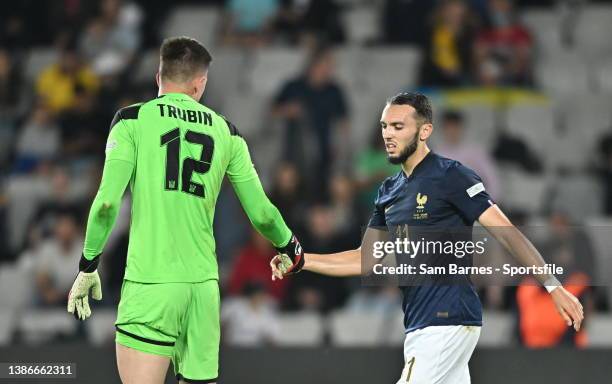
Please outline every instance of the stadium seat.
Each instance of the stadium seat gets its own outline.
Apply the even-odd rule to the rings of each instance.
[[[388,324],[386,317],[378,313],[353,313],[340,310],[335,312],[330,315],[330,332],[332,345],[341,347],[364,346],[375,346],[384,344]]]
[[[27,59],[25,66],[25,76],[26,80],[31,81],[35,81],[39,74],[47,67],[52,64],[56,62],[58,55],[57,49],[53,48],[33,48],[30,52]]]
[[[608,305],[612,309],[612,284],[610,284],[610,279],[612,275],[612,218],[600,217],[592,217],[585,220],[585,227],[587,234],[592,242],[595,252],[595,268],[594,285],[607,287]]]
[[[263,126],[269,121],[269,111],[271,100],[263,94],[257,93],[249,93],[245,94],[239,93],[227,93],[224,98],[223,107],[218,111],[237,127],[241,135],[248,139],[252,139],[257,140],[257,136],[266,128],[272,128]]]
[[[347,95],[349,99],[350,106],[351,138],[354,148],[354,154],[367,147],[373,135],[378,134],[381,141],[382,139],[379,122],[387,98],[393,94],[382,92],[352,92]]]
[[[31,303],[32,297],[33,275],[28,270],[17,264],[5,264],[0,269],[0,309],[9,311],[13,309],[18,310],[26,307]]]
[[[608,95],[612,94],[612,57],[609,57],[604,60],[600,61],[597,65],[595,71],[595,81],[598,87],[599,91]]]
[[[535,68],[535,74],[539,84],[543,89],[551,95],[569,95],[577,93],[586,93],[592,89],[592,81],[590,75],[591,70],[588,63],[585,63],[582,55],[575,51],[558,52],[543,60],[537,62]]]
[[[405,338],[404,317],[404,312],[398,307],[396,312],[392,314],[388,314],[385,318],[386,324],[382,344],[390,346],[403,346]]]
[[[64,308],[60,309],[46,309],[32,310],[24,312],[19,316],[18,329],[23,336],[25,342],[35,344],[47,342],[58,336],[74,335],[78,324],[72,316],[66,312]]]
[[[593,177],[587,174],[563,177],[556,181],[556,193],[552,201],[552,208],[566,213],[575,220],[581,222],[587,217],[594,216],[602,212],[602,204],[603,200],[600,182]]]
[[[612,6],[601,4],[589,4],[580,12],[577,21],[575,28],[575,37],[576,47],[582,52],[588,55],[589,58],[595,60],[605,55],[612,53],[612,48],[609,39],[612,34]]]
[[[87,336],[91,343],[95,345],[102,345],[114,340],[115,330],[114,324],[117,314],[115,310],[93,308],[93,315],[85,323]]]
[[[589,347],[606,348],[612,347],[612,315],[602,313],[600,314],[595,314],[588,317],[586,327],[589,337]]]
[[[226,93],[233,93],[246,90],[249,85],[248,80],[249,71],[244,69],[249,67],[254,56],[242,50],[231,48],[216,48],[211,50],[211,54],[213,58],[209,72],[207,87],[206,93],[218,91],[222,95]]]
[[[370,4],[364,3],[364,5],[351,7],[345,10],[342,14],[343,22],[347,29],[348,41],[351,43],[363,44],[368,42],[375,41],[379,36],[379,15],[376,8]]]
[[[385,47],[374,47],[363,50],[356,64],[363,73],[368,90],[385,93],[388,95],[392,95],[400,91],[412,88],[416,85],[421,56],[420,52],[417,48],[411,47],[383,46]]]
[[[210,48],[215,44],[220,21],[220,9],[215,7],[199,6],[189,6],[188,5],[174,7],[167,19],[162,30],[162,38],[174,36],[190,36],[200,41],[205,47]]]
[[[350,94],[365,90],[366,85],[364,81],[363,73],[357,65],[358,60],[361,56],[362,47],[351,45],[345,45],[335,49],[334,52],[336,68],[335,72],[335,76],[343,90]]]
[[[558,133],[552,137],[550,146],[545,149],[543,153],[543,158],[549,170],[568,170],[573,172],[585,170],[593,158],[596,139],[593,135],[585,135],[584,131],[568,129]]]
[[[512,166],[501,166],[499,174],[503,177],[500,178],[502,190],[502,206],[507,207],[506,210],[519,209],[528,213],[533,214],[540,213],[543,208],[547,192],[551,181],[541,175],[537,175],[528,174],[523,171]]]
[[[608,348],[612,347],[612,315],[608,314],[597,314],[588,317],[586,329],[589,333],[589,347],[604,348]]]
[[[487,105],[467,105],[460,108],[460,112],[464,115],[465,120],[464,124],[466,128],[465,133],[465,138],[468,142],[482,145],[485,150],[490,152],[497,134],[497,129],[498,125],[496,120],[497,118],[495,109]]]
[[[506,121],[507,131],[512,135],[524,139],[529,146],[538,152],[544,151],[546,147],[550,145],[553,136],[556,135],[554,109],[552,103],[542,103],[540,104],[521,104],[512,106],[507,110]]]
[[[0,346],[5,346],[9,345],[12,339],[13,334],[15,325],[15,311],[0,305],[1,310],[0,313]]]
[[[562,31],[561,16],[559,12],[548,9],[527,9],[522,12],[521,20],[534,36],[536,43],[536,50],[538,59],[544,59],[549,58],[551,54],[562,51],[564,48],[562,42]]]
[[[305,63],[305,56],[304,52],[296,49],[282,48],[264,48],[256,51],[250,74],[250,85],[252,90],[257,93],[261,93],[271,95],[277,94],[284,83],[298,75],[304,67]]]
[[[294,313],[281,314],[278,318],[279,330],[276,342],[279,346],[319,346],[323,343],[324,335],[324,324],[320,315],[315,313]]]
[[[478,343],[478,347],[505,347],[511,344],[513,340],[514,329],[516,321],[515,317],[512,313],[506,312],[485,310],[483,313],[483,325]]]
[[[155,76],[158,70],[159,64],[159,49],[147,51],[139,55],[139,60],[137,68],[134,73],[133,79],[136,83],[141,84],[155,84]]]

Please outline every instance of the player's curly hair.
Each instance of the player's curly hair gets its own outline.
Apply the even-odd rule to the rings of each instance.
[[[415,109],[416,113],[415,118],[421,121],[421,124],[431,124],[433,120],[433,114],[431,104],[427,96],[420,93],[412,92],[405,93],[400,93],[386,100],[388,105],[410,105]]]
[[[206,48],[197,40],[189,37],[182,36],[164,39],[160,49],[160,74],[161,78],[176,82],[185,82],[189,81],[199,74],[202,74],[209,66],[212,61],[212,57]]]

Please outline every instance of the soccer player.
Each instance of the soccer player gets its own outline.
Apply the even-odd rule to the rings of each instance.
[[[441,228],[471,227],[477,219],[521,264],[528,266],[544,266],[545,262],[535,248],[512,224],[489,196],[479,177],[471,170],[456,161],[442,157],[430,151],[426,143],[433,131],[431,106],[426,96],[416,93],[401,93],[390,99],[384,108],[380,122],[389,162],[402,166],[400,173],[386,179],[380,186],[374,209],[362,242],[363,246],[380,235],[375,228],[407,226],[410,231],[424,231]],[[439,384],[462,384],[471,382],[467,364],[478,340],[482,323],[482,306],[467,275],[464,281],[454,280],[455,284],[413,284],[409,286],[400,285],[403,295],[404,322],[406,335],[404,346],[405,366],[398,383]],[[273,280],[297,272],[301,269],[333,276],[359,275],[361,271],[361,248],[343,252],[325,255],[305,253],[304,257],[292,263],[286,255],[277,255],[271,262]],[[582,306],[577,299],[560,285],[553,275],[543,275],[540,281],[550,293],[558,311],[569,326],[579,329],[583,318]],[[449,233],[442,241],[453,238]]]
[[[227,174],[248,217],[256,229],[283,253],[301,251],[298,242],[264,192],[251,160],[246,143],[234,125],[218,114],[198,102],[205,89],[211,55],[198,41],[185,37],[166,39],[161,46],[159,70],[156,77],[160,95],[155,99],[123,108],[114,117],[106,146],[106,158],[100,186],[90,210],[83,253],[77,277],[69,294],[68,310],[83,321],[91,315],[88,299],[89,291],[95,300],[102,298],[97,268],[101,253],[114,224],[125,188],[129,183],[132,193],[131,224],[126,268],[116,323],[116,351],[119,374],[124,384],[163,383],[171,359],[179,383],[214,383],[218,375],[218,354],[220,335],[218,271],[213,233],[214,209],[223,178]]]

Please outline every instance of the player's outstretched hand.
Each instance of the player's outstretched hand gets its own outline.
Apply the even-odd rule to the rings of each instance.
[[[561,286],[559,286],[552,291],[551,295],[558,311],[569,327],[573,325],[576,331],[580,331],[581,324],[584,318],[583,306],[576,297]]]
[[[271,260],[270,264],[272,271],[272,280],[281,279],[286,275],[298,273],[304,267],[304,253],[301,245],[295,235],[292,235],[291,239],[285,247],[276,248],[278,254]]]

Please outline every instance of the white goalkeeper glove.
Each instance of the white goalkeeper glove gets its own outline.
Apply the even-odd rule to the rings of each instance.
[[[79,266],[79,272],[70,291],[68,298],[67,311],[72,314],[79,320],[85,320],[91,316],[91,311],[89,303],[89,295],[91,292],[91,297],[96,300],[102,300],[101,282],[97,270],[99,255],[92,260],[88,260],[82,257]]]

